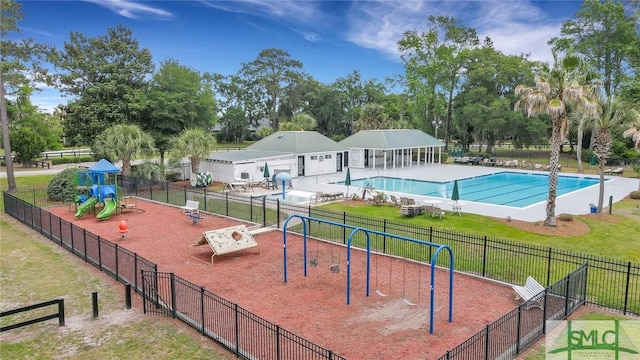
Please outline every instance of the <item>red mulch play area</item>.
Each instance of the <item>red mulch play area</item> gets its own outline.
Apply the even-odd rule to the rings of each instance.
[[[203,213],[204,219],[195,225],[176,207],[138,199],[137,207],[145,212],[119,214],[101,222],[88,212],[82,219],[74,219],[74,212],[65,207],[47,209],[73,223],[122,246],[157,264],[160,272],[171,272],[251,311],[272,322],[348,359],[433,359],[439,357],[518,305],[510,287],[466,275],[454,274],[453,323],[448,323],[449,273],[443,270],[436,270],[434,333],[429,333],[429,301],[430,268],[400,259],[372,256],[370,297],[365,297],[366,257],[362,251],[352,250],[351,305],[346,305],[346,248],[309,239],[308,257],[318,259],[318,266],[308,266],[308,277],[303,276],[302,238],[291,233],[287,235],[288,267],[288,283],[283,283],[283,235],[280,230],[254,235],[261,247],[216,257],[212,266],[190,256],[189,246],[198,240],[204,231],[242,224],[236,220]],[[208,261],[213,252],[207,245],[191,249],[196,257]],[[119,226],[120,220],[126,220],[129,228],[124,241],[120,239]],[[340,264],[339,274],[329,270],[333,264]]]

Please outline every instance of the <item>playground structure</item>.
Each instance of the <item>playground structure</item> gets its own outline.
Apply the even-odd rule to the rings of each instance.
[[[210,265],[213,265],[214,256],[227,254],[251,248],[258,247],[259,252],[260,254],[260,246],[248,230],[244,224],[235,226],[212,230],[203,232],[201,237],[189,247],[190,257],[191,257],[204,262]],[[210,262],[205,261],[196,256],[192,252],[192,248],[207,244],[208,244],[213,252]]]
[[[346,286],[346,304],[350,305],[351,279],[351,246],[354,235],[358,233],[363,233],[366,237],[366,287],[365,294],[368,298],[370,294],[371,252],[371,245],[370,234],[378,235],[427,246],[431,248],[436,248],[431,258],[430,309],[429,332],[434,333],[435,289],[435,265],[440,251],[445,250],[449,253],[449,304],[448,321],[452,323],[453,317],[453,288],[454,260],[452,251],[449,246],[419,240],[402,236],[330,221],[322,219],[295,214],[288,217],[284,223],[283,228],[283,265],[284,283],[287,283],[287,227],[290,220],[296,218],[300,219],[303,226],[303,266],[304,276],[307,277],[307,228],[311,221],[330,225],[352,230],[347,239],[347,257],[346,261],[347,265]],[[339,273],[339,264],[332,264],[330,270],[335,273]]]
[[[97,220],[107,220],[118,208],[118,191],[116,174],[121,170],[105,159],[101,159],[95,164],[85,170],[79,171],[77,176],[75,185],[76,193],[74,197],[74,201],[77,206],[75,216],[76,219],[83,217],[86,212],[90,210],[94,210],[98,204],[102,204],[103,208],[96,216]]]

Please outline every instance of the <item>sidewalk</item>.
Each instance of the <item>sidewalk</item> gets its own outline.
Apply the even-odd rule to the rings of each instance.
[[[95,162],[83,162],[85,163],[63,164],[55,165],[51,165],[49,169],[43,168],[24,168],[22,165],[14,164],[14,177],[22,177],[38,175],[45,175],[56,174],[68,168],[81,167],[89,167],[95,164]],[[4,167],[0,167],[0,178],[6,178],[7,174],[6,167],[2,166]]]

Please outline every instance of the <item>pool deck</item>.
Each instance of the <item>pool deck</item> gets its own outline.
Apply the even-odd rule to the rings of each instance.
[[[513,172],[546,174],[546,171],[541,171],[512,168],[446,164],[430,164],[403,168],[389,169],[357,169],[351,168],[351,180],[363,178],[380,176],[444,182],[464,178],[506,171]],[[461,211],[471,213],[501,218],[511,217],[513,219],[527,221],[543,221],[546,217],[546,202],[541,202],[522,208],[465,201],[464,196],[464,190],[460,189],[461,201],[466,202]],[[589,204],[598,202],[599,184],[557,197],[555,215],[563,213],[576,215],[589,213]],[[334,182],[345,181],[346,170],[341,173],[294,178],[293,183],[295,189],[313,192],[319,191],[328,192],[342,191],[347,193],[347,186],[330,183]],[[611,180],[605,182],[604,199],[604,207],[608,206],[610,195],[614,203],[621,200],[631,192],[638,189],[638,179],[607,175],[604,177]],[[386,195],[404,196],[414,198],[417,203],[421,203],[425,200],[433,199],[442,201],[441,207],[450,214],[451,209],[450,200],[446,199],[395,192],[385,192]],[[598,178],[598,174],[586,173],[581,174],[560,172],[560,175]],[[359,186],[350,186],[348,190],[349,194],[357,193]]]

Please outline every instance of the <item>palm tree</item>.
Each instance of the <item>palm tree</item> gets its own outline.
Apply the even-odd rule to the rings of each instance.
[[[202,128],[194,128],[190,129],[185,129],[178,137],[174,138],[172,152],[175,157],[189,157],[191,162],[191,168],[192,174],[197,173],[199,170],[200,161],[206,158],[214,148],[215,144],[215,139]]]
[[[122,173],[123,177],[129,177],[131,174],[131,161],[139,156],[146,157],[153,156],[155,151],[153,138],[136,125],[118,124],[103,131],[98,137],[95,143],[96,153],[103,154],[113,161],[122,161]]]
[[[595,119],[594,126],[595,135],[594,148],[594,154],[598,160],[599,165],[600,183],[598,205],[598,213],[601,213],[603,207],[604,191],[604,166],[611,153],[612,143],[612,131],[617,129],[624,128],[638,124],[638,113],[628,104],[616,98],[609,99],[601,104],[602,110],[601,114]]]
[[[640,152],[640,130],[638,130],[638,126],[633,126],[624,132],[623,135],[626,138],[630,138],[634,141],[635,145],[635,150]],[[636,172],[640,174],[640,170],[635,169],[640,168],[640,164],[635,164],[633,168]],[[640,181],[639,182],[638,191],[640,191]],[[636,114],[638,114],[638,111],[636,110]],[[639,180],[640,180],[640,176],[639,175]]]
[[[577,57],[569,54],[559,61],[554,53],[554,63],[552,68],[545,64],[536,75],[534,86],[517,85],[514,93],[521,98],[515,103],[515,109],[523,111],[529,117],[544,115],[550,115],[552,127],[549,180],[549,194],[547,200],[545,226],[556,226],[555,211],[555,204],[557,191],[558,169],[560,154],[560,147],[568,129],[568,120],[566,107],[571,106],[574,111],[590,116],[597,114],[598,108],[595,95],[597,92],[592,88],[596,84],[587,84],[587,76],[583,73],[584,66],[581,60]]]

